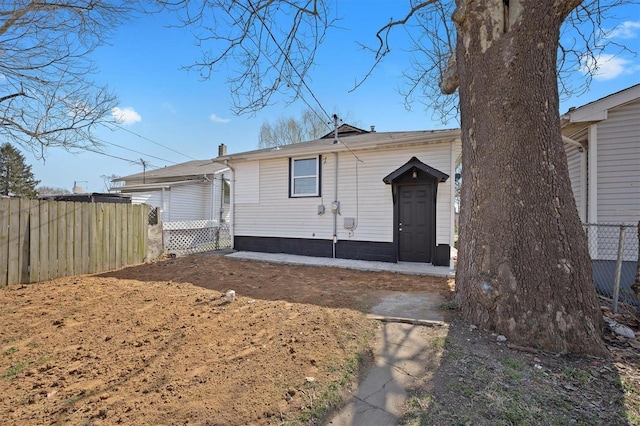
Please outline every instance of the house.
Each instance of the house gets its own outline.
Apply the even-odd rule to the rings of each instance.
[[[636,224],[640,219],[640,83],[580,107],[571,109],[561,117],[563,139],[568,160],[573,191],[581,220],[585,223],[617,223]]]
[[[612,282],[619,250],[618,241],[623,232],[621,286],[628,287],[633,283],[638,255],[637,225],[640,220],[640,83],[624,90],[612,94],[580,107],[571,109],[561,117],[562,135],[567,156],[572,187],[579,215],[585,226],[592,259],[594,263],[594,277],[599,290],[608,282]]]
[[[450,265],[450,248],[454,241],[454,172],[460,156],[461,142],[459,130],[388,132],[367,131],[344,124],[335,132],[313,141],[221,156],[213,160],[232,171],[231,216],[233,247],[238,250],[297,254],[301,255],[394,262],[405,261]]]
[[[130,196],[132,204],[146,204],[154,208],[150,213],[150,222],[160,221],[164,234],[164,251],[172,253],[189,253],[220,248],[222,240],[230,240],[222,235],[226,230],[230,211],[229,200],[230,188],[229,183],[230,171],[226,166],[207,160],[196,160],[114,179],[111,190]],[[219,153],[224,154],[226,148],[222,144]]]
[[[158,208],[161,212],[161,220],[164,222],[209,219],[218,220],[222,218],[223,222],[227,217],[229,209],[228,202],[229,193],[228,178],[229,170],[224,166],[214,163],[210,160],[195,160],[118,178],[113,180],[111,190],[130,195],[133,204],[146,204]],[[214,200],[223,202],[214,205]]]

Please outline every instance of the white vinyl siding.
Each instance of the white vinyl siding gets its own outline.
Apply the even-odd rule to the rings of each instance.
[[[597,184],[598,198],[598,223],[616,223],[637,224],[640,219],[640,102],[634,102],[608,111],[608,118],[598,124],[598,180]]]
[[[172,187],[171,191],[170,218],[171,221],[197,220],[211,219],[211,184],[207,182],[202,183],[182,185]]]
[[[586,175],[585,151],[574,145],[565,143],[564,146],[567,157],[571,186],[578,212],[582,221],[586,221],[586,196],[583,185],[586,185],[587,176]]]
[[[234,204],[259,203],[260,199],[260,165],[259,161],[251,161],[249,162],[239,163],[235,165],[234,180],[232,187],[234,192]],[[285,185],[285,194],[286,196],[287,175],[288,171],[286,165],[282,179]]]
[[[135,192],[131,193],[132,204],[146,204],[151,206],[156,207],[162,208],[162,195],[161,191],[155,191],[151,192]]]
[[[235,235],[292,238],[304,238],[331,239],[333,232],[333,215],[331,211],[331,204],[335,197],[334,186],[335,157],[333,153],[322,154],[321,197],[309,198],[288,198],[288,188],[289,158],[259,160],[259,167],[240,163],[235,167],[235,183],[239,193],[247,200],[247,183],[256,183],[260,194],[256,203],[235,203]],[[340,203],[340,214],[338,218],[338,239],[380,242],[393,242],[393,203],[390,185],[385,184],[382,179],[415,156],[421,161],[453,177],[450,168],[452,151],[449,143],[380,150],[356,151],[359,161],[350,152],[340,152],[338,160],[338,190],[337,199]],[[451,185],[447,182],[438,184],[436,219],[436,244],[450,244]],[[343,226],[345,217],[353,217],[356,221],[356,228],[351,235]],[[326,211],[323,215],[318,215],[318,204],[324,204]],[[253,174],[259,169],[258,178]]]
[[[167,206],[171,205],[170,204],[170,198],[171,192],[165,189],[163,197],[162,190],[156,190],[158,191],[140,192],[134,192],[130,193],[132,198],[132,204],[146,204],[160,209],[161,213],[160,221],[169,221],[169,215]],[[163,203],[163,198],[164,200],[164,206]]]

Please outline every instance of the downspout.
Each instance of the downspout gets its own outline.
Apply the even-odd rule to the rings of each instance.
[[[588,180],[587,207],[587,222],[591,224],[598,224],[598,193],[597,189],[598,185],[597,179],[598,173],[598,139],[597,124],[593,124],[588,127],[588,151],[587,156]],[[598,259],[597,234],[597,226],[589,226],[588,237],[591,259]]]
[[[449,231],[450,235],[449,242],[450,247],[449,252],[449,267],[452,271],[454,269],[454,265],[453,260],[451,255],[451,251],[455,245],[455,202],[456,168],[456,162],[455,147],[456,139],[451,143],[450,150],[450,169],[453,176],[450,183],[450,222]]]
[[[335,260],[336,256],[337,234],[337,217],[339,213],[338,188],[338,153],[337,150],[334,154],[334,202],[332,203],[333,223],[333,231],[332,252],[332,256]],[[338,134],[338,117],[335,113],[333,116],[334,120],[334,140],[333,144],[336,145],[339,143]]]
[[[234,233],[235,225],[235,169],[229,164],[229,160],[225,160],[224,163],[230,170],[232,175],[230,181],[230,224],[229,229],[231,241],[231,248],[234,248],[235,238],[234,240],[235,231]],[[224,202],[224,196],[223,199]]]
[[[209,217],[212,221],[215,220],[216,216],[215,215],[214,210],[216,206],[216,177],[215,172],[212,176],[212,179],[208,182],[211,182],[211,205]]]
[[[224,173],[221,173],[220,180],[220,203],[219,218],[219,222],[220,226],[223,222],[224,208]]]
[[[339,212],[338,191],[338,152],[334,152],[334,201],[332,205],[333,219],[333,234],[332,253],[332,257],[336,258],[337,232],[337,217]],[[336,132],[336,141],[337,139],[337,130]]]

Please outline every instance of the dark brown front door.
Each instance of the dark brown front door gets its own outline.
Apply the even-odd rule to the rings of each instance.
[[[431,262],[435,243],[435,185],[431,183],[424,183],[415,185],[398,185],[398,221],[397,225],[398,245],[398,257],[400,261],[421,262]]]

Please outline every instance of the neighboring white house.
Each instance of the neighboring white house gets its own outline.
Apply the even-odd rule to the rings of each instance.
[[[201,251],[220,247],[220,229],[228,224],[230,211],[229,200],[230,188],[229,184],[230,172],[226,166],[215,163],[210,160],[195,160],[179,164],[114,179],[112,189],[121,193],[130,195],[133,204],[145,204],[157,208],[157,214],[165,232],[164,244],[166,252],[188,252]],[[224,152],[223,144],[220,153]]]
[[[460,130],[390,132],[369,132],[346,125],[339,127],[339,141],[335,142],[333,133],[314,141],[222,156],[213,160],[232,170],[231,216],[233,247],[238,250],[288,253],[313,256],[386,261],[411,261],[450,265],[449,247],[454,243],[454,175],[461,149]]]
[[[618,274],[622,291],[630,292],[629,288],[634,280],[638,257],[637,225],[640,220],[640,83],[580,107],[571,109],[561,117],[562,133],[567,156],[572,187],[579,215],[585,225],[594,271],[594,281],[601,292],[607,294]],[[621,262],[617,264],[619,248],[622,254]],[[622,233],[624,238],[622,246],[618,245]],[[616,273],[618,265],[621,269]]]
[[[561,117],[562,131],[568,158],[572,187],[581,220],[585,223],[615,223],[636,224],[640,219],[640,84],[639,84],[577,108],[573,108]]]
[[[111,190],[130,195],[132,200],[132,204],[147,204],[160,209],[160,217],[163,222],[207,219],[211,220],[228,219],[229,209],[229,191],[228,180],[230,176],[229,169],[209,160],[195,160],[114,179]]]

